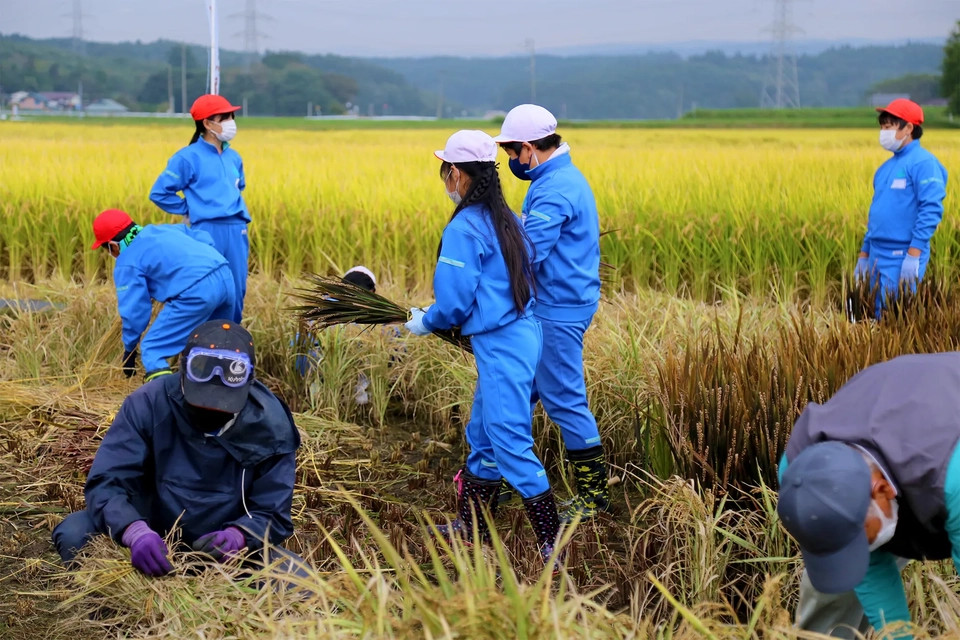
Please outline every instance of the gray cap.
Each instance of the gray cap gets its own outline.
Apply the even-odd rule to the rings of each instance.
[[[871,470],[860,452],[842,442],[823,442],[808,447],[789,463],[781,483],[778,507],[778,513],[786,529],[798,542],[811,583],[816,590],[826,594],[840,594],[851,590],[862,582],[869,568],[870,552],[864,525],[871,501]]]

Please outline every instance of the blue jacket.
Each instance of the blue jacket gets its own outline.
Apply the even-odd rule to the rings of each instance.
[[[126,350],[132,351],[149,324],[152,312],[152,300],[166,302],[180,294],[217,269],[228,264],[226,259],[213,248],[213,240],[206,232],[181,225],[147,225],[119,255],[114,268],[114,279],[117,293],[119,314],[122,321],[122,337]]]
[[[877,170],[874,179],[874,195],[870,209],[867,229],[861,250],[869,254],[871,243],[882,249],[903,250],[912,247],[928,253],[931,239],[940,222],[944,211],[943,202],[946,195],[947,171],[939,161],[928,151],[922,148],[918,139],[898,151]]]
[[[462,210],[447,226],[443,232],[441,250],[434,276],[433,284],[436,301],[430,308],[423,319],[424,324],[430,331],[447,329],[459,326],[464,335],[472,335],[491,331],[515,321],[520,317],[514,305],[509,275],[496,234],[482,205],[473,205]],[[526,311],[534,305],[532,297]]]
[[[221,154],[215,146],[202,139],[182,149],[170,159],[164,172],[159,176],[150,193],[150,199],[165,212],[178,215],[188,215],[191,223],[217,219],[238,218],[250,223],[250,217],[241,192],[245,189],[245,176],[241,156],[226,144]],[[184,197],[177,195],[182,190]]]
[[[590,319],[596,311],[600,297],[600,275],[599,217],[593,193],[584,176],[573,164],[569,154],[563,153],[526,172],[532,181],[523,205],[524,227],[535,249],[534,266],[537,288],[537,303],[534,312],[537,317],[558,321],[577,322]]]
[[[208,436],[192,427],[187,420],[179,375],[168,375],[144,385],[126,398],[97,452],[85,486],[86,509],[98,529],[119,541],[125,528],[134,521],[144,520],[163,536],[176,525],[182,530],[182,538],[188,545],[204,534],[234,525],[244,531],[249,549],[261,548],[264,538],[278,545],[293,533],[291,510],[300,437],[287,406],[256,380],[246,405],[225,434]]]

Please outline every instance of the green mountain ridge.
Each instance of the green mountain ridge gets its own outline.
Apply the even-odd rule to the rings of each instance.
[[[530,67],[528,58],[361,58],[274,51],[253,62],[246,54],[225,50],[221,54],[221,93],[238,104],[246,97],[251,115],[304,116],[309,102],[325,114],[342,113],[354,106],[361,115],[435,115],[442,98],[443,116],[480,115],[489,110],[504,110],[531,99]],[[536,101],[565,119],[672,119],[694,108],[719,109],[757,107],[770,64],[766,57],[715,52],[685,57],[671,53],[613,56],[538,56],[536,63]],[[174,42],[84,43],[85,56],[75,55],[71,39],[34,40],[23,36],[5,35],[0,40],[0,91],[75,91],[82,78],[85,99],[113,98],[135,110],[165,110],[171,74],[175,111],[181,109],[181,44]],[[797,58],[802,106],[842,107],[864,105],[873,86],[902,76],[938,74],[943,58],[943,48],[933,44],[909,44],[893,46],[841,47]],[[188,104],[204,91],[208,81],[207,52],[203,47],[186,45]]]

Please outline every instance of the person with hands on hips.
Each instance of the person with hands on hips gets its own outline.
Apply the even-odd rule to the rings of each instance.
[[[71,514],[53,530],[53,542],[63,561],[71,566],[77,553],[93,536],[106,535],[130,549],[132,564],[143,573],[157,578],[173,571],[164,537],[177,527],[184,544],[221,562],[245,549],[257,553],[267,547],[264,563],[278,562],[287,570],[301,576],[309,575],[303,560],[280,546],[293,532],[291,511],[300,438],[288,407],[255,378],[256,359],[252,337],[245,329],[228,319],[207,322],[193,330],[183,351],[180,374],[161,377],[139,388],[125,400],[98,449],[85,486],[86,510]]]
[[[172,372],[167,360],[181,352],[192,329],[213,317],[231,317],[235,303],[234,283],[225,260],[213,247],[213,241],[205,232],[180,225],[138,225],[122,210],[106,210],[93,221],[95,240],[92,249],[103,248],[115,261],[113,275],[122,325],[123,355],[123,371],[128,378],[135,375],[138,344],[146,372],[146,382]],[[147,332],[152,314],[154,300],[165,304]]]
[[[216,249],[226,258],[233,278],[236,295],[235,308],[231,316],[234,322],[241,322],[247,282],[249,251],[248,225],[251,219],[242,194],[246,186],[243,162],[240,156],[230,145],[237,132],[235,113],[240,107],[233,106],[220,95],[203,95],[195,101],[190,112],[195,122],[195,130],[189,144],[174,155],[151,189],[150,198],[159,208],[168,213],[183,216],[184,222],[208,233],[212,238]]]
[[[870,209],[868,223],[855,271],[856,280],[868,282],[880,291],[875,313],[880,314],[887,297],[895,296],[901,285],[915,291],[916,283],[924,277],[930,254],[930,242],[943,216],[948,172],[933,155],[921,146],[920,140],[923,134],[924,115],[921,107],[910,100],[898,99],[879,109],[880,145],[893,154],[876,172],[873,183],[874,195]]]
[[[470,337],[479,376],[466,435],[470,451],[464,468],[457,474],[458,514],[451,524],[438,526],[435,533],[448,538],[457,536],[472,544],[475,526],[483,543],[489,540],[489,523],[479,515],[486,509],[495,516],[501,480],[505,478],[520,493],[537,538],[540,557],[547,562],[554,554],[560,525],[557,507],[544,467],[534,452],[530,395],[542,348],[540,324],[532,315],[534,302],[531,246],[521,224],[504,199],[496,163],[497,149],[492,137],[480,131],[459,131],[450,137],[444,150],[435,153],[442,162],[439,174],[456,209],[442,236],[433,282],[435,302],[428,307],[411,309],[406,328],[416,336],[460,326],[462,334]]]

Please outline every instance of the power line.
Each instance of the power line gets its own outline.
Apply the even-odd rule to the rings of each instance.
[[[804,32],[793,21],[793,4],[799,0],[775,0],[774,21],[765,31],[771,33],[773,42],[768,62],[769,66],[761,98],[761,108],[800,108],[800,96],[796,52],[793,42],[795,36]]]

